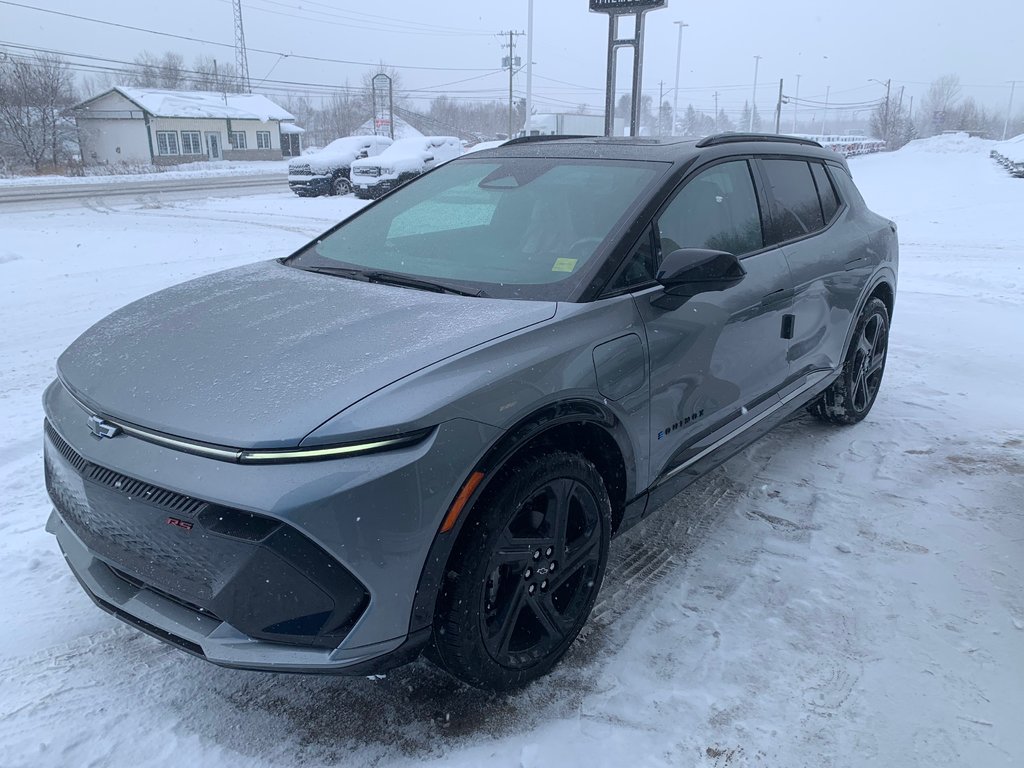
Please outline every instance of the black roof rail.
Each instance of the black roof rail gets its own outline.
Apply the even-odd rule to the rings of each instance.
[[[530,135],[526,136],[517,137],[507,140],[504,145],[518,144],[553,140],[570,139],[604,138],[596,135]]]
[[[822,148],[821,144],[813,140],[799,137],[776,134],[746,133],[728,132],[708,136],[703,138],[696,143],[696,147],[705,147],[723,144],[746,142],[760,142],[791,143]]]

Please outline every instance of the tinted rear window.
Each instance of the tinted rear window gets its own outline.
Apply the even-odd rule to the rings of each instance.
[[[781,242],[810,234],[823,228],[824,221],[817,191],[808,162],[801,160],[767,159],[761,161],[772,195],[773,242]]]
[[[817,187],[825,222],[828,222],[832,220],[839,208],[839,201],[835,191],[823,165],[819,163],[811,163],[812,172]]]

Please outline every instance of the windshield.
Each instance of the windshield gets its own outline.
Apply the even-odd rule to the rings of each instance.
[[[585,268],[634,202],[640,197],[665,166],[655,163],[539,158],[495,158],[452,162],[365,210],[285,262],[299,268],[346,267],[369,271],[384,271],[476,288],[487,296],[564,299],[579,282]]]

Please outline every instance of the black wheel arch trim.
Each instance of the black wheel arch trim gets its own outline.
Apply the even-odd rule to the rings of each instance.
[[[416,632],[432,624],[437,600],[440,594],[449,559],[472,508],[504,466],[525,446],[553,429],[567,424],[586,423],[600,427],[613,439],[622,455],[626,477],[625,500],[628,505],[636,494],[635,451],[622,423],[612,410],[599,401],[582,398],[577,398],[549,403],[537,408],[504,431],[484,453],[479,461],[467,472],[458,487],[459,491],[474,472],[484,472],[484,478],[470,496],[453,528],[446,533],[436,532],[418,582],[409,624],[410,632]],[[454,495],[445,508],[446,513],[454,501]]]
[[[843,349],[845,353],[849,348],[860,317],[868,303],[880,286],[885,285],[893,298],[893,308],[895,304],[896,292],[896,276],[894,270],[888,266],[882,266],[871,277],[858,301],[857,308],[847,333]],[[893,318],[890,310],[889,324]]]

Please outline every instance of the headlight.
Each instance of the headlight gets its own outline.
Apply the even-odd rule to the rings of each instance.
[[[246,464],[258,464],[287,463],[334,459],[374,453],[411,446],[422,441],[432,432],[432,427],[407,434],[353,443],[316,447],[275,450],[242,450],[238,455],[238,462]]]
[[[389,168],[385,167],[381,169],[381,174],[384,175],[392,175],[396,172],[393,168]]]

